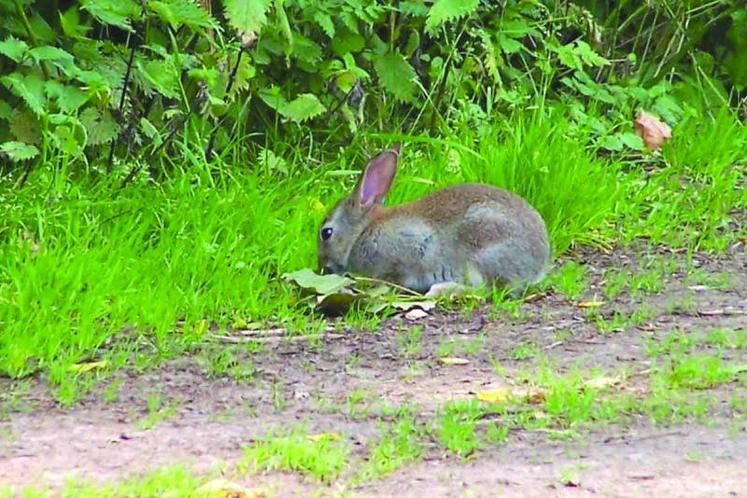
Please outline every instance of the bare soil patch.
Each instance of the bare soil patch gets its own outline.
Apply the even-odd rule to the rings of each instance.
[[[3,407],[5,416],[0,422],[0,484],[62,484],[71,476],[102,481],[119,479],[164,465],[184,462],[203,472],[222,462],[234,462],[242,456],[242,447],[272,427],[289,427],[306,420],[311,431],[345,434],[360,454],[377,434],[376,406],[414,402],[427,415],[446,400],[464,397],[504,381],[493,366],[498,359],[508,377],[535,367],[536,355],[518,359],[517,346],[528,344],[559,369],[596,367],[635,375],[651,367],[646,345],[674,331],[697,333],[723,327],[747,333],[747,257],[741,245],[724,257],[695,256],[696,273],[679,270],[664,277],[663,290],[654,294],[622,292],[599,308],[601,319],[645,309],[644,318],[628,322],[621,330],[602,332],[589,311],[554,291],[522,305],[518,313],[494,312],[484,306],[469,312],[438,312],[414,323],[395,317],[373,332],[351,330],[314,348],[305,342],[281,342],[251,357],[258,371],[251,381],[209,376],[204,364],[193,357],[182,357],[147,373],[120,372],[110,381],[119,384],[115,401],[104,401],[104,384],[71,409],[58,408],[40,379],[11,407]],[[541,433],[512,433],[503,447],[479,452],[467,460],[450,455],[433,443],[421,462],[404,466],[389,476],[351,491],[362,496],[747,496],[747,422],[734,418],[727,405],[728,397],[744,387],[742,383],[719,388],[725,407],[705,424],[691,422],[673,427],[655,427],[645,418],[630,424],[595,428],[574,440],[556,441]],[[601,296],[604,271],[609,268],[639,268],[651,254],[619,253],[573,256],[589,264],[589,284],[583,300]],[[284,473],[245,477],[247,483],[268,483],[279,496],[304,496],[317,487],[332,495],[339,490]],[[470,359],[466,366],[445,366],[438,362],[439,348],[452,339],[463,345],[473,339],[481,342],[472,352],[455,350],[454,355]],[[151,428],[142,428],[149,397],[158,395],[173,412]],[[407,333],[414,327],[422,327],[420,338],[408,344]],[[730,358],[747,364],[745,350],[733,350]],[[0,379],[0,389],[12,389],[10,381]],[[350,404],[351,392],[364,401]]]

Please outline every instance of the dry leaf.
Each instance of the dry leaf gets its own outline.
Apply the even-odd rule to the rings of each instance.
[[[596,378],[590,379],[584,382],[585,386],[597,389],[602,389],[613,386],[622,382],[622,378],[618,376],[614,377],[601,376]]]
[[[477,399],[487,402],[492,403],[504,403],[508,402],[513,395],[512,389],[508,387],[501,387],[496,389],[479,391],[476,394]]]
[[[87,372],[104,368],[110,363],[106,360],[100,360],[102,361],[85,362],[81,363],[77,363],[70,366],[70,370],[78,372]]]
[[[236,483],[223,479],[219,478],[210,481],[199,487],[195,492],[200,496],[215,498],[265,498],[267,495],[262,491],[255,489],[249,489]]]
[[[534,387],[527,387],[525,388],[516,388],[512,391],[514,395],[519,398],[523,398],[527,401],[531,403],[540,403],[544,402],[546,394],[544,390]]]
[[[463,358],[451,357],[441,357],[443,358],[439,358],[439,360],[442,364],[447,365],[466,365],[470,363],[469,360]]]
[[[421,309],[416,308],[407,312],[404,316],[406,320],[412,321],[416,321],[426,317],[430,315]]]
[[[307,435],[306,438],[311,441],[315,442],[328,441],[338,441],[342,439],[342,436],[338,433],[332,432],[327,433],[323,433]]]
[[[642,111],[637,114],[635,121],[635,125],[636,133],[643,139],[644,143],[649,150],[654,151],[659,149],[665,140],[671,138],[671,129],[667,124],[650,114]]]
[[[603,306],[605,303],[601,301],[595,299],[591,299],[593,300],[585,301],[581,301],[577,303],[577,306],[581,308],[595,308]]]

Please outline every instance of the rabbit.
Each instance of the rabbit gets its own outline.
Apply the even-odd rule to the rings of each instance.
[[[521,292],[529,285],[542,279],[549,265],[550,248],[546,226],[541,216],[526,200],[510,192],[490,185],[474,183],[449,186],[408,204],[385,207],[383,201],[393,182],[402,146],[398,143],[370,160],[362,173],[353,193],[340,201],[330,210],[319,229],[318,244],[318,259],[322,273],[349,273],[391,282],[420,293],[426,293],[434,284],[451,283],[471,287],[496,284],[508,288],[514,293]]]

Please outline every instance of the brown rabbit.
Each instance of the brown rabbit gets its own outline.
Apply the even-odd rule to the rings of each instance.
[[[326,217],[319,232],[318,257],[322,271],[338,273],[346,272],[393,282],[419,292],[426,292],[433,284],[451,282],[473,286],[498,283],[518,292],[543,277],[549,264],[550,248],[545,223],[539,214],[527,201],[508,191],[486,184],[458,184],[436,191],[414,202],[391,207],[381,205],[395,176],[401,145],[397,144],[371,160],[363,172],[354,192],[336,205]]]

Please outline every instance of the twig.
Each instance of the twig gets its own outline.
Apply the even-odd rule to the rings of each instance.
[[[241,46],[238,52],[236,63],[230,74],[226,89],[226,96],[223,98],[225,103],[227,98],[228,98],[234,84],[244,50]],[[224,121],[226,116],[223,116],[216,124],[211,134],[205,153],[205,158],[209,161],[211,156],[218,130]]]
[[[268,337],[245,337],[221,336],[213,335],[212,338],[222,342],[234,344],[255,343],[269,343],[288,342],[293,343],[306,341],[312,339],[331,339],[329,340],[340,339],[346,337],[345,334],[309,334],[307,335],[292,336],[276,335]]]
[[[131,71],[134,60],[135,52],[137,48],[137,44],[138,34],[137,36],[137,29],[132,36],[132,44],[124,78],[123,83],[122,91],[118,107],[118,112],[121,117],[128,89],[131,75]],[[113,139],[110,149],[108,160],[108,169],[111,171],[115,149],[119,145],[120,139],[123,135],[121,132],[114,141]]]
[[[132,169],[121,183],[119,187],[120,190],[126,186],[142,168],[142,164],[148,161],[164,147],[173,137],[188,118],[190,114],[189,112],[181,117],[181,122],[174,126],[167,137],[161,142],[161,144],[144,158],[137,161],[136,165]]]

